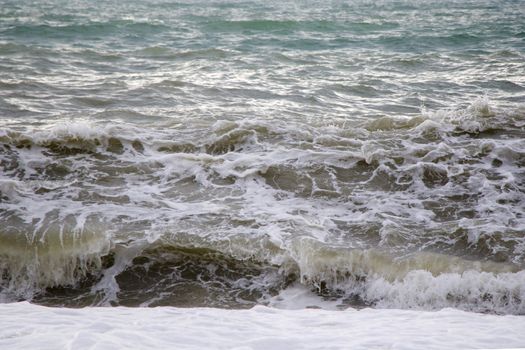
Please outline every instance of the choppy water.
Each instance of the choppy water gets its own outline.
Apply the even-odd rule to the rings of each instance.
[[[473,311],[525,314],[525,2],[519,1],[335,1],[328,2],[242,1],[16,1],[0,3],[0,300],[26,300],[49,305],[137,305],[211,306],[235,308],[286,303],[287,290],[307,289],[321,301],[331,300],[341,308],[359,306],[434,309],[450,306]]]

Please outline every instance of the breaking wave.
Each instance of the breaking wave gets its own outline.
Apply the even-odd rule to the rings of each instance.
[[[27,299],[46,304],[75,306],[107,304],[242,307],[270,303],[285,290],[301,284],[323,299],[335,300],[343,307],[359,305],[403,308],[436,309],[450,306],[472,311],[525,314],[525,237],[524,155],[523,128],[525,124],[522,110],[511,111],[494,108],[486,99],[479,99],[463,109],[426,111],[413,118],[384,118],[356,123],[291,122],[284,125],[265,120],[216,121],[195,129],[177,124],[159,128],[141,128],[131,125],[78,122],[60,124],[47,128],[11,127],[0,131],[0,292],[3,301]]]

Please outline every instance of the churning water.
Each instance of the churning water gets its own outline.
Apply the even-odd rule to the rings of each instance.
[[[28,300],[46,305],[205,306],[236,308],[286,303],[287,290],[303,289],[321,303],[329,301],[340,308],[365,306],[426,309],[453,307],[478,312],[525,314],[525,4],[521,1],[274,1],[53,1],[3,0],[0,7],[0,301]]]

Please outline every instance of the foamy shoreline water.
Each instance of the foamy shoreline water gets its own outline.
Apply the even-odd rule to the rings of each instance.
[[[498,316],[465,312],[453,309],[446,309],[436,312],[366,309],[361,310],[331,311],[315,309],[283,310],[259,306],[246,310],[230,310],[207,308],[181,308],[165,307],[151,308],[99,307],[78,309],[60,308],[50,308],[23,302],[0,305],[0,349],[166,349],[170,348],[185,349],[393,349],[482,349],[525,348],[525,318],[517,316]]]

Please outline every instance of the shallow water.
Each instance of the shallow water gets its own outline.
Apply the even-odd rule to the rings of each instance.
[[[525,7],[521,1],[379,1],[372,4],[359,1],[303,2],[204,1],[50,2],[4,1],[0,11],[0,301],[26,300],[52,306],[118,305],[247,308],[257,304],[286,306],[287,295],[296,288],[311,293],[310,306],[401,308],[431,310],[451,307],[483,313],[525,314],[525,21]]]

